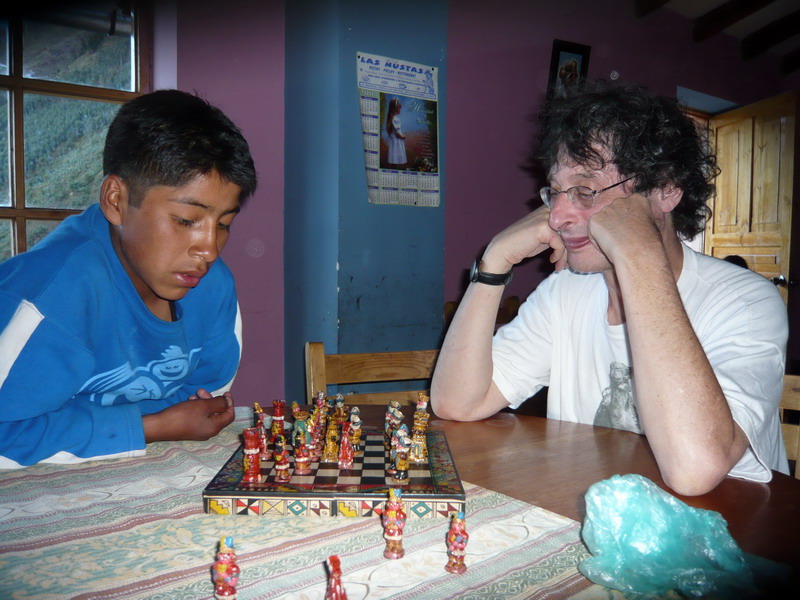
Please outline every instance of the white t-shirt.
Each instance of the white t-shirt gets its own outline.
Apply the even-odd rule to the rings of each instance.
[[[609,326],[607,319],[608,293],[602,274],[580,274],[567,270],[553,274],[543,281],[522,305],[517,318],[496,333],[493,343],[493,380],[513,409],[548,384],[548,418],[613,427],[641,433],[635,406],[635,376],[631,378],[631,360],[626,325]],[[782,393],[788,325],[785,305],[775,287],[763,277],[744,268],[695,252],[684,245],[684,266],[677,285],[688,316],[722,388],[735,420],[749,438],[750,447],[729,475],[757,481],[770,481],[772,469],[789,473],[777,407]]]

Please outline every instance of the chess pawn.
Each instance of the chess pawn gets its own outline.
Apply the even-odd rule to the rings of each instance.
[[[218,600],[235,600],[237,595],[236,590],[240,573],[240,569],[236,563],[236,558],[232,536],[222,537],[219,543],[219,547],[216,559],[212,567],[212,580],[214,584],[214,597]]]
[[[274,441],[278,436],[283,435],[284,431],[285,409],[285,401],[281,400],[273,400],[273,413],[271,429],[272,441]]]
[[[260,479],[260,464],[261,442],[261,435],[258,427],[243,429],[244,442],[243,473],[242,482],[247,483],[257,483]]]
[[[397,470],[397,463],[398,449],[402,446],[406,448],[406,462],[407,460],[407,451],[410,445],[405,443],[408,439],[408,425],[402,424],[393,434],[391,441],[391,449],[389,455],[389,460],[386,467],[386,473],[395,477]],[[406,463],[406,472],[408,467]],[[406,441],[401,441],[402,438]]]
[[[314,424],[312,431],[312,447],[310,450],[313,461],[320,461],[323,451],[324,442],[322,413],[318,411],[317,414],[317,419]]]
[[[342,430],[342,438],[340,443],[338,467],[345,470],[352,468],[354,459],[354,448],[351,440],[350,427],[350,423],[344,423]]]
[[[295,466],[294,471],[294,475],[306,475],[312,472],[309,466],[310,458],[310,454],[309,449],[305,442],[305,438],[300,437],[294,447]]]
[[[410,453],[410,457],[413,462],[417,463],[426,462],[428,454],[426,439],[426,432],[428,424],[429,414],[424,411],[417,411],[414,416],[414,422],[412,434],[412,445]]]
[[[444,569],[450,573],[463,574],[467,569],[464,560],[466,552],[465,551],[469,536],[465,529],[464,513],[460,512],[452,516],[450,528],[448,532],[446,541],[447,545],[448,562]]]
[[[334,421],[331,421],[327,430],[324,448],[321,457],[321,462],[331,462],[335,463],[338,462],[339,449],[337,428]]]
[[[319,412],[323,414],[326,412],[327,408],[326,395],[324,391],[318,391],[315,401],[315,407]]]
[[[386,450],[390,450],[392,437],[396,429],[402,421],[403,417],[399,404],[395,399],[389,402],[385,416],[384,435],[384,445]]]
[[[427,406],[429,402],[429,395],[424,392],[418,392],[417,408],[415,409],[418,411],[427,411]]]
[[[357,406],[353,406],[350,408],[349,419],[352,422],[355,417],[359,417],[360,419],[360,408]]]
[[[274,456],[275,464],[275,482],[288,482],[290,479],[290,475],[289,470],[290,466],[288,450],[287,450],[284,436],[280,436],[276,439]]]
[[[329,575],[328,584],[325,596],[325,600],[347,600],[346,592],[342,584],[341,578],[342,574],[341,569],[340,560],[337,555],[331,555],[326,561]]]
[[[293,445],[297,445],[298,441],[298,438],[303,438],[306,445],[310,445],[312,438],[311,427],[312,427],[310,414],[306,411],[300,410],[295,414],[295,420],[292,439],[293,439]]]
[[[362,421],[358,415],[351,415],[351,440],[354,450],[354,455],[359,456],[363,455],[362,440],[362,427],[361,429]]]
[[[403,485],[408,484],[409,454],[409,450],[411,445],[411,441],[407,435],[398,435],[396,446],[396,454],[394,463],[395,471],[392,475],[392,479],[393,483]]]
[[[405,526],[406,516],[402,501],[402,490],[394,488],[390,488],[389,493],[389,498],[385,506],[382,519],[386,544],[384,552],[384,557],[388,559],[401,559],[404,555],[404,551],[402,543],[403,539],[403,530]]]

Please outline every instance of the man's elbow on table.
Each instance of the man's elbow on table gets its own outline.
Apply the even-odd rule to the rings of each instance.
[[[749,446],[749,440],[740,427],[731,421],[730,435],[718,438],[714,441],[684,440],[677,452],[661,457],[656,452],[656,458],[664,483],[678,494],[689,496],[701,495],[713,491],[743,457]]]
[[[458,421],[475,421],[485,419],[492,416],[508,405],[501,395],[499,400],[492,395],[492,389],[482,397],[470,400],[469,398],[450,395],[440,389],[434,384],[431,390],[431,398],[430,403],[431,409],[436,416],[443,419]]]
[[[685,496],[697,496],[705,494],[716,488],[727,475],[736,462],[731,463],[727,458],[712,456],[709,452],[691,459],[686,458],[675,461],[668,465],[663,465],[659,461],[659,469],[665,484],[676,493]]]

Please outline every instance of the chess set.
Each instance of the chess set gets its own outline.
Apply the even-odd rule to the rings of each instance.
[[[401,483],[391,473],[394,452],[386,445],[387,432],[376,427],[362,426],[360,451],[355,452],[351,464],[342,465],[323,456],[312,457],[308,464],[308,474],[296,474],[297,466],[293,445],[287,441],[284,457],[288,459],[288,470],[276,468],[281,460],[278,454],[262,454],[257,477],[247,477],[248,459],[246,443],[241,445],[203,491],[204,512],[221,515],[275,516],[331,516],[368,517],[382,515],[390,488],[402,487],[404,504],[409,517],[426,518],[448,518],[465,510],[465,494],[443,431],[414,432],[425,436],[425,459],[409,461]],[[284,432],[287,440],[295,438],[282,416],[278,421],[278,432]],[[273,432],[276,423],[273,417]]]

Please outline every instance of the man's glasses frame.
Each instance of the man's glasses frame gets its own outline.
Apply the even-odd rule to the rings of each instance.
[[[548,186],[544,187],[540,189],[540,196],[545,205],[550,209],[558,195],[564,193],[572,204],[577,208],[583,210],[587,210],[593,207],[596,201],[597,195],[604,192],[621,185],[633,179],[634,177],[629,178],[599,190],[593,190],[585,186],[574,186],[563,191],[560,191]]]

